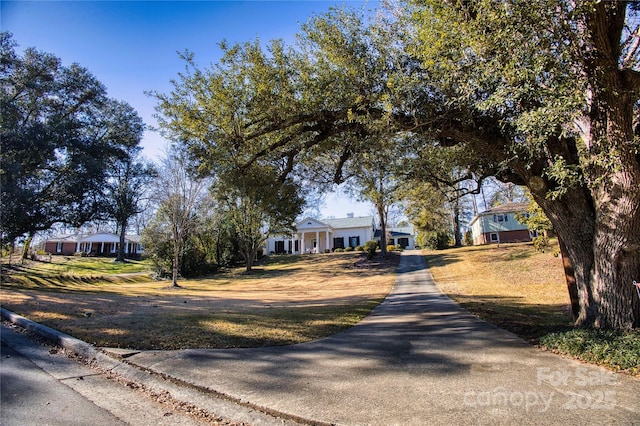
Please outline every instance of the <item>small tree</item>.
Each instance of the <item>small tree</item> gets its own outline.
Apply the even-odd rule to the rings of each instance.
[[[537,234],[533,241],[536,250],[544,252],[544,251],[548,245],[548,231],[552,230],[553,226],[539,205],[535,201],[527,191],[530,202],[526,213],[518,212],[515,216],[517,221],[527,226],[527,228]]]
[[[174,147],[163,160],[155,184],[155,196],[159,205],[156,215],[156,220],[169,236],[172,248],[172,286],[179,287],[177,280],[179,272],[180,258],[187,239],[196,224],[195,211],[197,204],[203,195],[206,187],[206,180],[197,177],[191,164],[185,152]]]
[[[116,221],[116,226],[120,239],[116,261],[125,262],[125,235],[132,217],[142,212],[142,200],[148,185],[155,174],[155,170],[152,165],[145,164],[137,160],[139,148],[131,150],[125,158],[115,161],[112,169],[111,176],[106,185],[106,210],[111,218]]]

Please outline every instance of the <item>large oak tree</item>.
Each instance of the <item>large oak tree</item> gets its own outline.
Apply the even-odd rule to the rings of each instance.
[[[57,222],[77,226],[101,216],[104,211],[104,184],[114,161],[127,158],[128,151],[139,143],[143,127],[142,121],[134,110],[125,103],[108,98],[104,86],[86,69],[76,64],[65,66],[53,55],[29,47],[21,57],[16,51],[16,45],[9,33],[0,33],[0,99],[1,115],[0,138],[2,142],[0,174],[2,196],[0,229],[3,244],[23,235],[49,229]]]
[[[338,183],[347,178],[350,162],[357,162],[361,154],[376,151],[366,144],[372,135],[393,134],[395,142],[412,144],[406,167],[420,167],[418,160],[425,150],[456,148],[466,153],[465,172],[526,184],[560,236],[563,253],[573,264],[576,324],[625,329],[640,325],[640,303],[631,283],[640,276],[640,187],[638,103],[640,80],[638,69],[639,30],[636,10],[631,2],[564,1],[468,0],[464,1],[421,1],[392,10],[385,19],[366,26],[360,14],[334,10],[304,24],[296,50],[274,41],[265,51],[257,42],[223,46],[223,61],[207,70],[200,70],[188,55],[188,71],[180,76],[171,95],[158,95],[163,127],[189,146],[192,154],[204,164],[247,169],[260,160],[279,165],[281,180],[295,172],[311,170]]]

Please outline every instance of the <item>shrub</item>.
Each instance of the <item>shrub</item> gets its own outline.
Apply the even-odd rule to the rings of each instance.
[[[426,235],[425,239],[424,244],[428,249],[436,250],[440,250],[448,248],[450,241],[450,236],[448,232],[444,231],[432,231]]]
[[[373,250],[375,251],[376,250],[378,246],[378,242],[374,240],[368,240],[364,245],[363,249],[368,252],[369,251]]]
[[[347,247],[343,250],[346,252],[350,252],[354,251],[354,248],[349,246],[350,247]]]
[[[207,261],[206,253],[198,247],[191,245],[186,248],[184,253],[180,260],[179,271],[181,276],[187,278],[193,278],[200,277],[215,273],[217,270],[217,265]]]
[[[544,253],[549,244],[549,240],[547,236],[543,235],[541,235],[534,238],[533,241],[534,248],[538,251]]]
[[[337,248],[333,250],[335,251],[333,252],[340,253],[341,253],[345,251],[344,248]]]
[[[370,260],[375,256],[377,247],[378,246],[378,242],[374,240],[370,240],[365,243],[364,248],[367,253],[367,259]]]
[[[386,248],[387,252],[392,252],[396,250],[396,246],[394,245],[386,245],[388,246]]]
[[[357,245],[355,248],[356,251],[364,251],[364,247],[360,245]]]
[[[473,238],[472,231],[466,231],[464,235],[464,244],[468,246],[473,246]]]

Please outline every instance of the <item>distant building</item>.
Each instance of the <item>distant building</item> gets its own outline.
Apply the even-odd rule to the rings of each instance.
[[[287,253],[291,254],[331,252],[337,249],[343,249],[349,247],[363,246],[369,240],[379,240],[380,230],[376,229],[375,222],[373,216],[356,217],[352,214],[348,214],[346,218],[319,219],[305,218],[294,225],[295,231],[290,235],[275,235],[268,238],[266,244],[266,254],[280,254]],[[399,244],[404,248],[413,249],[415,245],[415,237],[411,226],[387,229],[390,236],[388,244],[393,245]]]
[[[482,212],[474,217],[470,224],[474,245],[497,243],[520,242],[531,241],[535,235],[528,230],[527,226],[517,221],[515,215],[518,213],[526,213],[529,203],[507,203]]]
[[[95,233],[93,234],[82,234],[60,235],[47,239],[44,243],[44,250],[48,253],[62,255],[72,255],[76,253],[82,253],[93,256],[116,256],[120,242],[120,236],[109,233]],[[139,258],[143,253],[143,247],[139,242],[141,237],[137,235],[127,235],[125,238],[125,256],[132,258]]]
[[[338,248],[355,247],[373,239],[375,231],[374,220],[372,216],[354,217],[350,213],[349,217],[334,219],[321,219],[305,218],[294,225],[295,231],[290,235],[275,235],[268,238],[266,244],[266,254],[274,253],[278,254],[285,253],[295,254],[308,253],[321,253],[334,250]]]
[[[402,248],[411,250],[415,248],[415,243],[416,239],[414,229],[410,224],[409,226],[399,227],[392,227],[386,229],[387,233],[387,245],[398,245]],[[374,238],[376,241],[380,241],[381,234],[381,230],[379,228],[375,233]]]

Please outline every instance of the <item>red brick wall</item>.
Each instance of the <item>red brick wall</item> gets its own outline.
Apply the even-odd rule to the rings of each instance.
[[[532,241],[528,230],[515,230],[513,231],[505,231],[499,232],[499,243],[525,242]],[[491,241],[491,233],[484,233],[485,243],[497,243],[497,241]]]
[[[45,242],[45,252],[54,254],[73,255],[76,249],[76,242],[62,242],[62,251],[57,253],[57,242]]]

